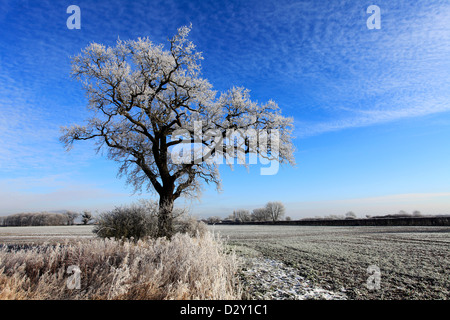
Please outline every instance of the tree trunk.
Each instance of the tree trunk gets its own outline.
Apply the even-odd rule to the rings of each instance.
[[[160,195],[159,207],[158,218],[158,232],[157,237],[166,237],[169,239],[173,236],[173,215],[172,215],[174,200],[172,194],[166,194],[164,195]]]

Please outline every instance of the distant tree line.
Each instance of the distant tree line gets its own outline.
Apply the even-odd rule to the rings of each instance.
[[[406,217],[392,216],[387,217],[360,218],[354,219],[304,219],[292,221],[284,221],[270,222],[274,224],[305,225],[306,226],[450,226],[450,215],[444,216],[424,216],[416,217],[412,216]],[[268,222],[258,222],[263,224]],[[255,221],[250,223],[256,223]]]
[[[342,215],[335,215],[319,216],[294,220],[289,217],[283,218],[285,212],[284,207],[281,203],[277,203],[269,202],[265,207],[255,209],[251,212],[248,210],[236,210],[229,216],[225,219],[216,216],[207,218],[204,222],[211,223],[238,223],[261,224],[280,224],[303,225],[338,226],[387,226],[391,225],[408,226],[446,226],[450,225],[450,215],[424,215],[419,211],[413,211],[411,214],[401,209],[398,213],[376,216],[366,215],[365,218],[358,218],[354,212],[350,211]]]
[[[246,209],[242,209],[234,210],[225,220],[217,216],[210,217],[205,221],[208,223],[233,222],[234,223],[259,222],[272,221],[272,222],[284,220],[285,208],[282,202],[269,202],[263,207],[254,209],[250,212],[251,211]],[[290,218],[286,216],[286,220],[290,220]]]
[[[370,215],[365,215],[365,218],[370,219],[374,219],[395,218],[404,218],[427,217],[432,217],[429,215],[424,216],[420,211],[416,210],[411,213],[409,213],[401,209],[398,213],[383,215],[378,215],[374,216]],[[334,214],[323,216],[317,216],[313,218],[304,218],[301,220],[344,220],[359,219],[353,211],[349,211],[343,215],[338,215]]]
[[[2,217],[0,217],[0,226],[48,226],[71,225],[75,225],[75,219],[80,216],[80,213],[68,211],[64,213],[51,213],[47,212],[27,213],[20,213]],[[82,224],[88,224],[93,218],[91,212],[85,211],[81,214]]]

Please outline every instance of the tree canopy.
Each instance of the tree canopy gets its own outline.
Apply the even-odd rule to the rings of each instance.
[[[248,89],[236,87],[218,95],[209,82],[201,76],[201,65],[202,55],[188,38],[191,27],[178,28],[178,33],[169,40],[170,48],[166,51],[162,45],[155,45],[148,37],[125,41],[119,40],[113,48],[93,42],[72,59],[72,75],[81,82],[88,98],[88,106],[92,113],[85,125],[75,125],[63,128],[61,140],[69,151],[75,140],[96,140],[97,151],[106,150],[109,158],[120,163],[119,176],[124,176],[137,192],[143,189],[156,191],[159,196],[159,226],[161,236],[170,236],[171,231],[173,202],[181,196],[198,196],[203,181],[214,184],[220,189],[219,165],[223,156],[231,166],[236,158],[238,164],[246,165],[245,156],[257,155],[262,159],[284,163],[294,164],[292,137],[293,119],[281,115],[281,110],[273,100],[263,104],[251,101]]]

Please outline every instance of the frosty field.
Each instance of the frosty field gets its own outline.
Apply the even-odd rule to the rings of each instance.
[[[0,244],[30,244],[34,243],[38,244],[47,242],[50,243],[64,242],[66,240],[73,240],[83,238],[91,238],[95,236],[92,232],[93,226],[89,225],[85,226],[73,225],[75,226],[36,226],[14,227],[4,227],[0,228]]]
[[[289,277],[300,277],[312,285],[334,292],[345,294],[348,299],[450,299],[450,227],[334,227],[231,225],[209,226],[210,230],[226,239],[229,245],[241,255],[252,258],[264,258],[275,266],[281,263],[287,268]],[[92,238],[92,226],[62,226],[60,227],[8,227],[0,228],[0,244],[8,244],[54,243],[69,240]],[[368,289],[368,281],[373,274],[367,271],[369,266],[376,266],[380,272],[379,288]],[[258,278],[254,273],[251,277]]]
[[[248,255],[262,256],[284,262],[288,266],[297,269],[299,274],[322,288],[345,293],[348,299],[450,299],[450,227],[324,227],[294,226],[222,225],[211,229],[229,239],[229,243],[235,246],[237,250]],[[373,274],[367,271],[369,266],[377,266],[380,271],[380,289],[369,290],[366,283]]]

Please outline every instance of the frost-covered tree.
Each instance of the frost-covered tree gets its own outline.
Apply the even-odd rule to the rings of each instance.
[[[93,219],[92,215],[90,211],[85,210],[85,212],[84,210],[81,216],[81,219],[83,224],[86,225]]]
[[[234,219],[242,222],[246,222],[251,221],[251,217],[250,212],[251,211],[243,209],[233,210],[233,215]]]
[[[357,218],[356,214],[352,211],[350,211],[345,214],[345,219],[355,219]]]
[[[284,217],[285,212],[285,208],[282,202],[268,202],[265,207],[270,218],[273,222],[280,220]]]
[[[253,209],[251,216],[254,221],[267,221],[271,220],[271,218],[270,214],[267,209],[268,208],[255,208],[257,209]]]
[[[67,211],[65,214],[67,218],[67,224],[69,225],[73,225],[75,220],[79,215],[79,213],[70,211]]]
[[[206,223],[213,224],[220,223],[222,220],[223,219],[218,216],[211,216],[213,217],[208,217],[206,221],[208,222]]]
[[[416,210],[415,211],[414,210],[412,214],[414,217],[418,217],[422,216],[422,213],[420,211]]]
[[[191,27],[181,27],[173,38],[169,40],[170,48],[166,49],[161,45],[154,44],[147,38],[126,41],[118,40],[116,45],[110,48],[93,42],[72,59],[72,75],[81,82],[89,100],[88,107],[94,114],[84,124],[63,128],[61,140],[69,151],[75,140],[94,140],[97,144],[97,151],[106,150],[109,158],[120,163],[119,176],[124,176],[137,192],[143,188],[156,191],[159,196],[158,228],[160,236],[172,236],[173,202],[181,196],[198,196],[202,181],[214,184],[220,189],[220,179],[218,171],[219,156],[226,155],[228,165],[231,158],[242,164],[242,154],[249,157],[256,154],[262,159],[294,164],[292,139],[293,119],[282,116],[278,105],[272,101],[262,104],[250,100],[248,89],[234,88],[221,94],[214,91],[211,84],[201,76],[200,62],[202,57],[188,37]],[[173,153],[182,145],[186,145],[187,141],[196,146],[190,150],[182,147],[183,157],[190,156],[191,161],[174,161]],[[234,135],[230,137],[230,129]]]

